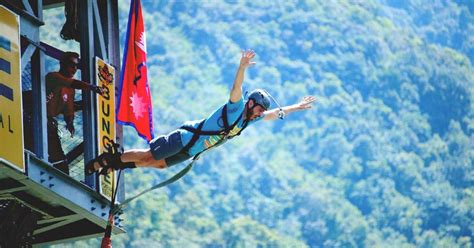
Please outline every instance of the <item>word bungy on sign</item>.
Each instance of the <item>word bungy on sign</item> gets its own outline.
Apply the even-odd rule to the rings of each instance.
[[[115,141],[115,124],[115,69],[110,65],[109,65],[99,58],[96,58],[96,78],[98,86],[102,88],[103,92],[101,96],[97,95],[97,104],[98,142],[99,154],[103,153],[112,145],[112,141]],[[104,196],[110,199],[112,198],[112,193],[114,185],[112,183],[115,176],[115,172],[100,176],[99,185],[99,192]]]

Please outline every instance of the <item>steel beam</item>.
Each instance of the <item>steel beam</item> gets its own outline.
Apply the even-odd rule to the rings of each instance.
[[[105,44],[104,35],[104,31],[103,33],[101,18],[97,3],[97,1],[92,1],[92,6],[94,15],[94,31],[95,37],[97,42],[95,47],[96,52],[104,61],[108,61],[108,55]]]
[[[32,56],[36,49],[36,47],[30,44],[28,44],[27,47],[21,57],[21,71],[23,72],[26,66],[29,62],[30,61]]]
[[[119,31],[118,18],[119,20],[118,1],[116,0],[106,0],[107,16],[107,39],[108,49],[109,63],[116,68],[114,77],[116,78],[115,87],[115,92],[119,92],[120,76],[120,70],[121,66],[120,59],[120,50],[119,39],[116,37],[119,37]],[[117,201],[120,202],[125,199],[125,187],[124,180],[125,175],[126,174],[122,173],[122,181],[121,179],[118,186],[117,197]],[[122,125],[116,123],[116,133],[117,143],[123,147],[123,140],[122,142],[123,132]],[[115,103],[118,103],[117,97],[116,99]]]
[[[46,226],[42,228],[36,229],[34,230],[33,235],[37,235],[43,233],[69,224],[77,221],[81,219],[82,218],[81,216],[77,214],[72,214],[74,215],[64,216],[60,218],[59,217],[59,221],[53,224]],[[40,224],[39,221],[38,224]]]
[[[22,0],[23,6],[24,6],[26,11],[27,11],[27,13],[33,16],[36,16],[28,0]]]
[[[46,94],[44,57],[44,53],[40,50],[36,49],[31,59],[31,74],[33,98],[33,105],[36,111],[33,111],[33,132],[34,134],[33,151],[38,157],[48,161],[48,150],[47,127],[47,121],[46,103]]]
[[[79,1],[79,8],[81,28],[80,32],[81,32],[80,36],[81,44],[82,80],[96,85],[94,74],[94,41],[92,0]],[[86,145],[84,148],[84,156],[86,162],[94,158],[97,154],[98,149],[97,146],[96,115],[95,110],[96,103],[95,98],[89,91],[83,91],[83,99],[84,103],[83,112],[83,124],[84,142]],[[95,189],[97,189],[97,184],[95,175],[86,176],[85,180],[86,184]]]
[[[1,190],[0,191],[0,197],[1,199],[3,195],[9,194],[14,192],[23,191],[29,188],[25,186],[21,186],[19,187],[12,188]]]

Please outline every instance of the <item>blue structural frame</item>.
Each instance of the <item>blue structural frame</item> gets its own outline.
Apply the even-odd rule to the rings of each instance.
[[[86,176],[83,181],[78,181],[54,168],[47,162],[48,154],[48,147],[46,118],[45,55],[46,50],[41,44],[39,37],[39,27],[49,20],[43,20],[42,12],[43,8],[58,7],[64,6],[64,0],[30,0],[12,1],[0,0],[0,4],[5,6],[20,16],[22,47],[22,71],[27,63],[31,62],[32,101],[33,109],[32,114],[34,139],[32,151],[25,150],[25,173],[13,168],[15,166],[0,157],[0,217],[10,214],[5,206],[9,204],[17,204],[20,208],[28,210],[38,219],[33,226],[31,244],[36,245],[54,244],[69,241],[101,236],[106,225],[110,208],[110,201],[98,193],[98,181],[96,175]],[[94,56],[100,57],[116,68],[116,79],[120,73],[120,59],[118,39],[118,5],[117,0],[80,0],[78,8],[79,20],[81,24],[80,37],[80,53],[83,67],[81,71],[82,80],[95,83],[94,70]],[[83,148],[84,161],[88,161],[96,156],[98,149],[97,142],[95,103],[95,97],[87,92],[83,92],[83,131],[84,135]],[[116,234],[124,232],[120,216],[116,216],[112,232]],[[122,179],[118,189],[118,202],[124,199],[124,187]],[[118,125],[116,129],[117,140],[121,141],[122,133],[122,128]]]

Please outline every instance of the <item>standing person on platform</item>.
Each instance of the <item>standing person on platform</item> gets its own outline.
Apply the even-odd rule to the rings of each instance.
[[[65,52],[60,59],[60,69],[56,72],[51,72],[46,75],[46,94],[47,116],[48,140],[48,147],[49,161],[56,168],[69,175],[68,161],[62,148],[61,143],[58,126],[57,116],[62,114],[66,123],[66,128],[73,138],[75,132],[74,123],[75,112],[74,109],[74,103],[75,89],[88,90],[102,95],[103,93],[100,87],[73,78],[79,66],[79,54],[74,52]]]

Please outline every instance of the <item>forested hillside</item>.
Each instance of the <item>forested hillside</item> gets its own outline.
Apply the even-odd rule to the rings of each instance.
[[[291,114],[284,121],[260,122],[248,128],[240,137],[204,155],[185,178],[165,189],[153,192],[132,203],[124,212],[126,234],[113,237],[114,247],[472,247],[474,232],[474,61],[474,2],[470,0],[442,1],[391,0],[379,1],[221,1],[214,0],[171,1],[142,0],[147,36],[149,84],[152,90],[156,135],[168,133],[185,121],[203,118],[227,101],[242,49],[252,48],[257,54],[255,66],[247,70],[244,89],[265,88],[283,105],[293,104],[307,94],[318,98],[312,110]],[[148,169],[126,171],[127,196],[132,195],[177,172],[182,166],[165,170]],[[133,129],[125,127],[124,141],[126,148],[143,148],[148,145],[137,136]],[[120,38],[122,46],[125,39],[129,2],[122,0],[120,4]],[[97,239],[73,243],[70,247],[99,246]]]

